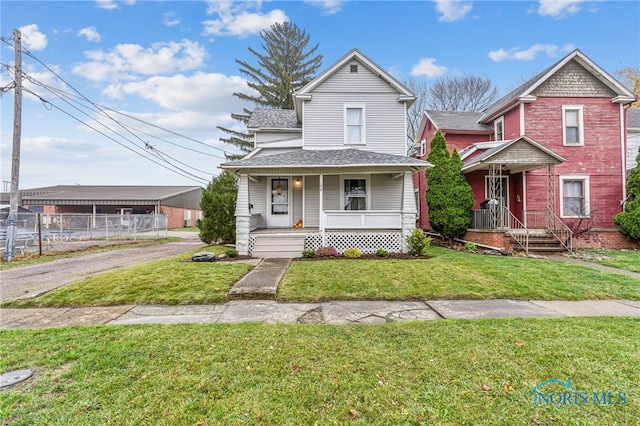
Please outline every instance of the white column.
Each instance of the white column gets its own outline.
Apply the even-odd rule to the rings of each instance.
[[[325,225],[325,216],[323,206],[323,176],[321,173],[319,176],[319,224],[321,236],[321,245],[323,248],[326,244]]]
[[[249,255],[250,212],[249,205],[249,182],[247,174],[240,174],[238,181],[238,193],[236,205],[236,249],[240,255]]]
[[[417,211],[412,174],[410,171],[405,171],[403,179],[402,213],[402,219],[401,217],[402,227],[401,231],[402,233],[402,252],[406,252],[406,238],[410,236],[415,226]]]

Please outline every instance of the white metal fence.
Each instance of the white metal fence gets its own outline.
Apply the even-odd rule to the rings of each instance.
[[[123,240],[158,239],[167,237],[167,216],[156,214],[140,214],[126,215],[104,214],[79,214],[69,213],[55,214],[33,213],[17,213],[15,246],[17,252],[23,252],[27,249],[42,247],[49,248],[66,242]],[[7,213],[0,213],[0,250],[4,251],[6,245]]]

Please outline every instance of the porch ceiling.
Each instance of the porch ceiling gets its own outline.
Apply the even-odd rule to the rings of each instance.
[[[489,149],[465,162],[462,168],[462,173],[467,173],[478,170],[488,170],[491,166],[500,165],[513,173],[532,170],[549,165],[555,165],[564,162],[564,158],[562,157],[525,136],[521,136],[518,138],[508,141],[496,147]]]
[[[262,173],[271,174],[275,173],[308,174],[355,172],[371,169],[382,172],[387,172],[424,169],[431,166],[429,162],[408,157],[374,152],[352,148],[333,150],[307,150],[303,149],[267,156],[246,158],[222,164],[220,168],[240,172],[257,174]]]

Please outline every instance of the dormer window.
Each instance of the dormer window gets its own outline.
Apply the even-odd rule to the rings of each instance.
[[[358,66],[357,64],[354,64],[350,65],[350,72],[353,73],[357,73],[358,71]]]
[[[494,124],[494,129],[495,139],[496,141],[500,141],[504,140],[504,119],[505,118],[501,117],[495,121]]]

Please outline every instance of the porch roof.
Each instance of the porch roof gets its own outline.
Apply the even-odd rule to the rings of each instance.
[[[432,167],[428,162],[409,157],[374,152],[352,148],[347,149],[325,150],[309,150],[301,149],[289,152],[259,157],[246,158],[221,164],[219,168],[232,170],[261,169],[315,169],[369,167],[380,167],[400,169],[409,169],[417,170]]]
[[[555,165],[564,162],[564,158],[536,142],[525,136],[520,136],[518,138],[506,141],[500,145],[490,148],[465,162],[462,168],[462,173],[468,173],[477,170],[486,170],[492,165],[504,165],[513,172],[519,172],[531,170],[548,165]]]

